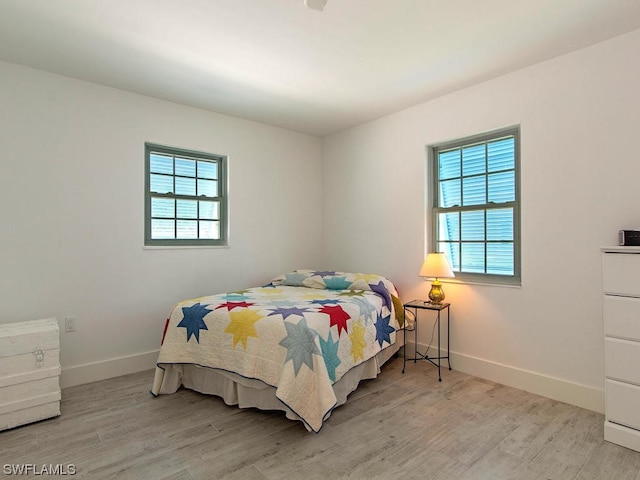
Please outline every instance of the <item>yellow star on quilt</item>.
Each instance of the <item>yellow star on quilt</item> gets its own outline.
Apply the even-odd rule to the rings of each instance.
[[[349,335],[351,342],[351,353],[355,363],[360,359],[364,360],[364,351],[366,344],[364,337],[365,332],[366,328],[359,322],[355,324],[352,324],[351,331]]]
[[[284,294],[282,290],[276,287],[272,287],[268,288],[260,288],[258,292],[264,295],[275,296]]]
[[[254,310],[246,309],[242,309],[238,311],[231,311],[229,314],[231,321],[224,331],[226,333],[233,334],[233,349],[240,341],[244,349],[246,350],[248,337],[253,337],[257,338],[258,336],[254,326],[256,322],[264,317]]]
[[[322,293],[318,292],[312,292],[306,293],[301,297],[307,300],[313,300],[322,299],[326,298],[326,295],[323,290]]]
[[[338,294],[338,296],[350,297],[354,297],[356,296],[360,297],[364,295],[364,291],[362,290],[348,290]]]
[[[379,276],[375,274],[356,274],[355,282],[356,281],[361,279],[363,280],[367,283],[368,283],[373,280],[374,281],[379,278]]]
[[[204,296],[206,297],[202,297],[191,299],[185,300],[180,302],[175,305],[176,309],[178,307],[189,306],[195,303],[207,304],[206,300],[210,297]]]

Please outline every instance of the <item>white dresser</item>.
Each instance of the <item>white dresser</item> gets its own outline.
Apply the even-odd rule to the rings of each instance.
[[[605,375],[605,413],[604,436],[606,440],[640,452],[640,247],[604,247],[602,251],[603,281],[604,299],[603,303],[604,327]]]

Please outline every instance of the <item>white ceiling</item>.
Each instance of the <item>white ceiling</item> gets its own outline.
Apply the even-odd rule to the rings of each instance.
[[[126,90],[317,135],[326,135],[479,82],[640,28],[640,0],[329,0],[323,12],[305,8],[303,0],[0,0],[0,59]]]

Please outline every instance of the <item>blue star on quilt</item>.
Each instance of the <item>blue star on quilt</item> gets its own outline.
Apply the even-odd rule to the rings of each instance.
[[[246,291],[242,291],[240,292],[235,292],[226,294],[221,297],[223,300],[230,301],[239,301],[251,299],[252,297],[245,295]]]
[[[294,286],[304,286],[303,282],[306,278],[306,275],[299,273],[289,273],[285,275],[285,282],[287,285]]]
[[[334,304],[338,304],[340,300],[336,299],[316,299],[309,302],[312,304],[321,305]]]
[[[386,287],[382,281],[377,284],[369,284],[372,291],[378,294],[382,297],[384,301],[384,305],[391,311],[391,298],[389,293]]]
[[[338,356],[339,341],[334,342],[332,336],[331,331],[326,341],[321,337],[319,337],[322,353],[329,377],[334,383],[336,380],[336,368],[342,363]]]
[[[336,274],[336,272],[334,271],[313,271],[310,275],[323,277],[328,276],[332,276]]]
[[[286,300],[277,299],[273,300],[265,300],[265,303],[268,303],[276,307],[282,307],[280,308],[288,307],[292,307],[298,304],[297,302],[294,302],[290,300]]]
[[[295,375],[297,376],[302,364],[306,364],[313,371],[313,354],[320,355],[320,352],[315,342],[318,333],[307,326],[306,320],[304,317],[296,324],[288,322],[284,322],[287,332],[287,336],[279,344],[287,349],[285,363],[292,359]]]
[[[307,308],[300,308],[293,306],[295,307],[286,308],[280,307],[272,310],[272,312],[268,316],[278,315],[282,315],[284,319],[291,315],[303,316],[305,312],[311,311]]]
[[[390,334],[394,332],[395,328],[391,327],[389,324],[391,317],[391,315],[384,317],[379,313],[375,324],[376,330],[376,340],[382,348],[384,342],[391,344]]]
[[[199,334],[200,330],[208,330],[208,329],[204,321],[204,317],[211,312],[207,307],[207,305],[203,305],[199,303],[196,303],[189,307],[182,307],[183,314],[183,318],[177,326],[177,327],[186,328],[187,338],[187,342],[190,340],[191,336],[195,336],[197,342],[199,343]]]
[[[364,317],[367,324],[368,320],[372,318],[372,314],[376,311],[376,307],[365,297],[349,297],[346,301],[350,303],[355,304],[359,307],[360,315]]]
[[[345,290],[349,288],[353,282],[347,281],[345,275],[340,277],[335,277],[323,279],[324,282],[327,288],[331,290]]]

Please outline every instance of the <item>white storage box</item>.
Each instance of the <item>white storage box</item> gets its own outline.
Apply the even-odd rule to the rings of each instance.
[[[0,431],[33,422],[60,415],[60,403],[61,395],[59,380],[61,370],[59,362],[59,328],[55,318],[4,324],[0,324]]]

